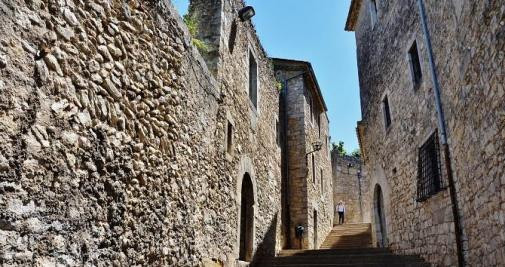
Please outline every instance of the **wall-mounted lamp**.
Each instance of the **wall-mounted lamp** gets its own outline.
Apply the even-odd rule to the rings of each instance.
[[[254,15],[255,17],[255,11],[253,7],[251,6],[247,6],[243,8],[238,12],[239,17],[243,22],[246,21],[250,20]]]
[[[321,150],[323,143],[320,141],[317,141],[315,142],[312,143],[313,149],[313,151],[307,153],[306,155],[308,155],[314,152]]]

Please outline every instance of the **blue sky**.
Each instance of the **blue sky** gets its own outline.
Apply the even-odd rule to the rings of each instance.
[[[253,6],[257,12],[253,20],[260,39],[269,56],[290,59],[302,60],[311,62],[315,72],[328,108],[328,112],[330,120],[330,131],[332,138],[332,142],[343,141],[348,152],[358,148],[356,133],[356,122],[361,119],[359,96],[359,88],[354,33],[345,32],[344,28],[351,0],[315,0],[311,1],[303,0],[246,0],[247,4]],[[186,13],[189,0],[172,0],[181,15]]]

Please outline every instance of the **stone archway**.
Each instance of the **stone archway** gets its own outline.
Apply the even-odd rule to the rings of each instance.
[[[252,161],[247,155],[242,155],[237,169],[236,186],[236,192],[235,197],[237,208],[237,219],[236,223],[237,227],[235,248],[234,249],[235,259],[239,261],[250,262],[254,256],[256,243],[255,242],[255,220],[257,213],[256,203],[258,203],[257,198],[257,188],[254,169]]]
[[[373,205],[374,209],[374,219],[376,239],[378,247],[387,247],[387,232],[385,212],[384,205],[384,198],[382,189],[380,185],[376,184],[374,191]]]
[[[242,180],[241,193],[240,216],[240,232],[239,255],[239,260],[248,262],[252,259],[254,239],[254,195],[253,184],[250,175],[247,173],[245,173]]]

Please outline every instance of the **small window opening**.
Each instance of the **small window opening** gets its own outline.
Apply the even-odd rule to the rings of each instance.
[[[324,191],[324,181],[323,170],[321,167],[320,171],[321,187],[321,193],[325,192]]]
[[[320,115],[316,115],[316,117],[318,128],[318,135],[320,139],[321,135],[321,115],[319,114]]]
[[[234,48],[236,40],[237,34],[237,23],[235,19],[232,23],[230,33],[228,46],[231,54],[232,53],[233,53]]]
[[[386,95],[383,100],[383,109],[384,117],[385,127],[386,129],[390,127],[391,123],[391,119],[390,108],[388,98]]]
[[[233,126],[231,122],[229,121],[228,120],[227,131],[227,152],[230,154],[232,154],[233,146]]]
[[[441,171],[440,154],[438,138],[438,133],[436,130],[423,145],[419,148],[418,155],[418,169],[417,192],[417,201],[423,201],[445,188],[445,186],[441,177]]]
[[[418,85],[421,82],[422,78],[422,73],[419,55],[416,41],[415,40],[408,52],[409,59],[412,78],[414,85]]]
[[[314,185],[316,183],[315,168],[315,162],[314,155],[312,155],[312,176]]]
[[[307,99],[309,107],[310,116],[310,120],[312,124],[314,121],[314,116],[313,112],[314,114],[313,105],[313,100],[311,95],[310,92],[308,92]]]
[[[280,124],[278,120],[277,119],[275,123],[276,137],[276,142],[278,146],[281,146],[281,133]]]
[[[249,95],[250,99],[253,104],[254,107],[257,108],[257,64],[252,52],[250,52],[249,57]]]

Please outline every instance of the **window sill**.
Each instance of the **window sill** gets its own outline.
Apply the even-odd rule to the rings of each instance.
[[[256,108],[251,100],[250,98],[249,101],[249,105],[251,109],[256,116],[258,115],[258,111],[257,106]]]
[[[424,197],[420,198],[416,198],[416,202],[421,203],[425,202],[438,195],[442,192],[446,191],[448,187],[446,186],[444,187],[439,189],[438,191],[431,193],[428,195]]]

